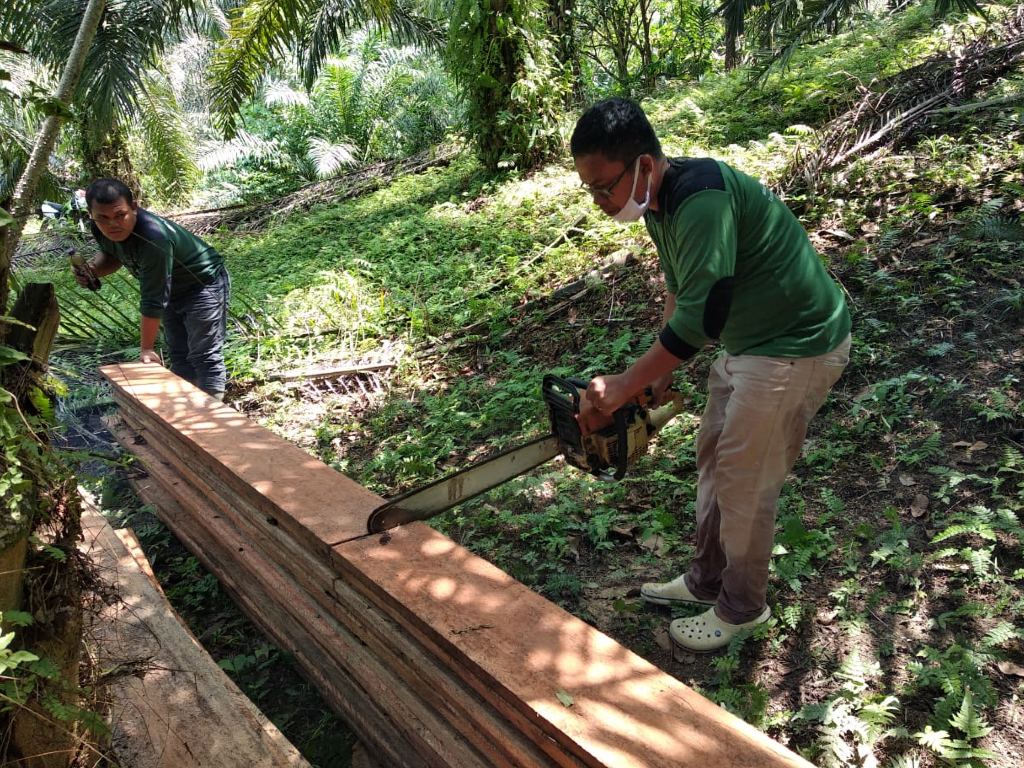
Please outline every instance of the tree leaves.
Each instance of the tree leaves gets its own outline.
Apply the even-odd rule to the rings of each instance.
[[[0,367],[12,364],[18,362],[28,360],[29,357],[20,351],[5,345],[0,345]]]

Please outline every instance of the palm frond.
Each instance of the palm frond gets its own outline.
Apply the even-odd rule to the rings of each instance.
[[[215,0],[197,0],[193,11],[194,27],[204,38],[221,39],[227,35],[230,25],[224,4]]]
[[[292,43],[301,35],[301,19],[314,9],[312,0],[293,0],[287,3],[276,0],[254,0],[242,8],[240,13],[232,18],[228,35],[216,52],[211,69],[213,84],[211,91],[215,123],[228,140],[237,132],[238,115],[242,105],[256,96],[266,73],[272,69],[274,64],[288,56]]]
[[[70,340],[96,342],[108,348],[129,346],[138,342],[138,321],[136,311],[139,293],[138,282],[128,278],[120,271],[104,278],[101,290],[94,292],[73,288],[63,289],[57,297],[61,309],[60,326],[60,335]]]
[[[316,165],[317,174],[321,179],[330,178],[336,175],[345,167],[355,165],[357,161],[358,148],[351,143],[332,143],[317,137],[312,137],[309,141],[309,157]]]
[[[274,79],[267,83],[264,93],[264,103],[268,106],[278,105],[285,106],[304,106],[309,104],[309,95],[303,91],[295,89],[286,80]]]
[[[281,162],[284,154],[278,140],[267,140],[244,131],[238,131],[235,137],[229,141],[206,147],[198,162],[198,168],[207,171],[228,166],[243,160],[269,160],[275,162]]]
[[[32,52],[36,44],[40,39],[40,27],[48,26],[50,22],[49,3],[39,0],[6,0],[0,7],[0,38],[10,42],[22,49],[26,49]]]
[[[437,22],[419,14],[411,0],[371,0],[365,3],[354,0],[252,0],[232,19],[228,36],[217,52],[212,69],[213,79],[213,103],[216,124],[228,139],[237,129],[239,111],[242,105],[256,96],[266,74],[292,51],[296,52],[305,86],[310,90],[324,64],[353,30],[371,23],[398,42],[417,42],[440,49],[444,39],[443,30]]]
[[[400,44],[416,43],[425,47],[440,50],[445,38],[444,31],[434,19],[421,14],[410,0],[373,0],[365,4],[349,0],[327,0],[305,19],[298,48],[302,74],[307,88],[311,88],[328,57],[340,49],[343,42],[358,28],[370,24],[394,42]]]
[[[984,12],[979,3],[975,0],[935,0],[935,12],[937,16],[942,17],[946,16],[953,12],[962,13],[975,13],[984,16]]]
[[[174,45],[162,59],[168,78],[174,89],[175,96],[180,106],[187,112],[207,112],[209,100],[209,83],[205,73],[209,68],[215,45],[213,40],[200,34],[190,34]]]
[[[351,112],[351,107],[358,89],[358,75],[351,62],[341,59],[333,58],[328,60],[323,72],[315,87],[317,93],[328,95],[334,106],[342,116],[347,117]]]
[[[149,170],[162,182],[163,198],[168,201],[177,202],[185,199],[196,178],[198,170],[194,160],[194,150],[190,133],[183,121],[172,86],[165,74],[156,70],[150,70],[144,77],[144,88],[140,104],[138,125],[145,139],[147,151],[153,160]]]
[[[746,16],[755,4],[753,0],[725,0],[716,11],[722,17],[727,34],[737,38],[744,33]]]

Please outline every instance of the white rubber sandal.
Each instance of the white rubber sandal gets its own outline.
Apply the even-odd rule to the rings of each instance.
[[[691,604],[708,605],[715,605],[715,600],[705,600],[695,597],[685,583],[685,574],[671,581],[663,583],[646,583],[641,586],[640,592],[642,599],[649,603],[660,605]]]
[[[771,615],[771,609],[766,606],[762,613],[753,620],[739,624],[730,624],[719,618],[713,607],[699,616],[674,620],[670,625],[669,634],[672,642],[681,647],[693,652],[709,652],[726,646],[740,631],[754,627],[767,621]]]

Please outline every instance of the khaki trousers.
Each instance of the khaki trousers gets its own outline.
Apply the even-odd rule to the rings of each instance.
[[[687,586],[698,599],[717,600],[716,613],[727,623],[742,623],[756,618],[764,609],[779,495],[784,481],[800,453],[808,425],[848,363],[851,340],[849,336],[834,350],[821,356],[805,358],[780,358],[725,354],[714,362],[709,373],[709,395],[697,440],[698,485],[696,506],[697,528],[696,555],[686,576]]]

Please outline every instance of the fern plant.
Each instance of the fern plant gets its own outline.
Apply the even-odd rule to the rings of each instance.
[[[960,734],[951,734],[944,729],[936,730],[930,725],[915,735],[920,743],[944,759],[953,761],[962,765],[982,765],[977,761],[998,758],[996,754],[973,743],[989,734],[993,730],[976,709],[971,688],[966,688],[959,710],[948,718],[948,723]]]
[[[820,754],[818,764],[825,768],[837,768],[853,765],[866,765],[873,762],[876,749],[890,738],[906,736],[905,729],[892,726],[900,709],[900,700],[895,696],[871,692],[872,681],[881,675],[881,668],[876,660],[864,658],[855,650],[846,657],[835,676],[844,682],[839,690],[823,702],[804,706],[794,718],[817,723],[818,739],[815,745]]]

